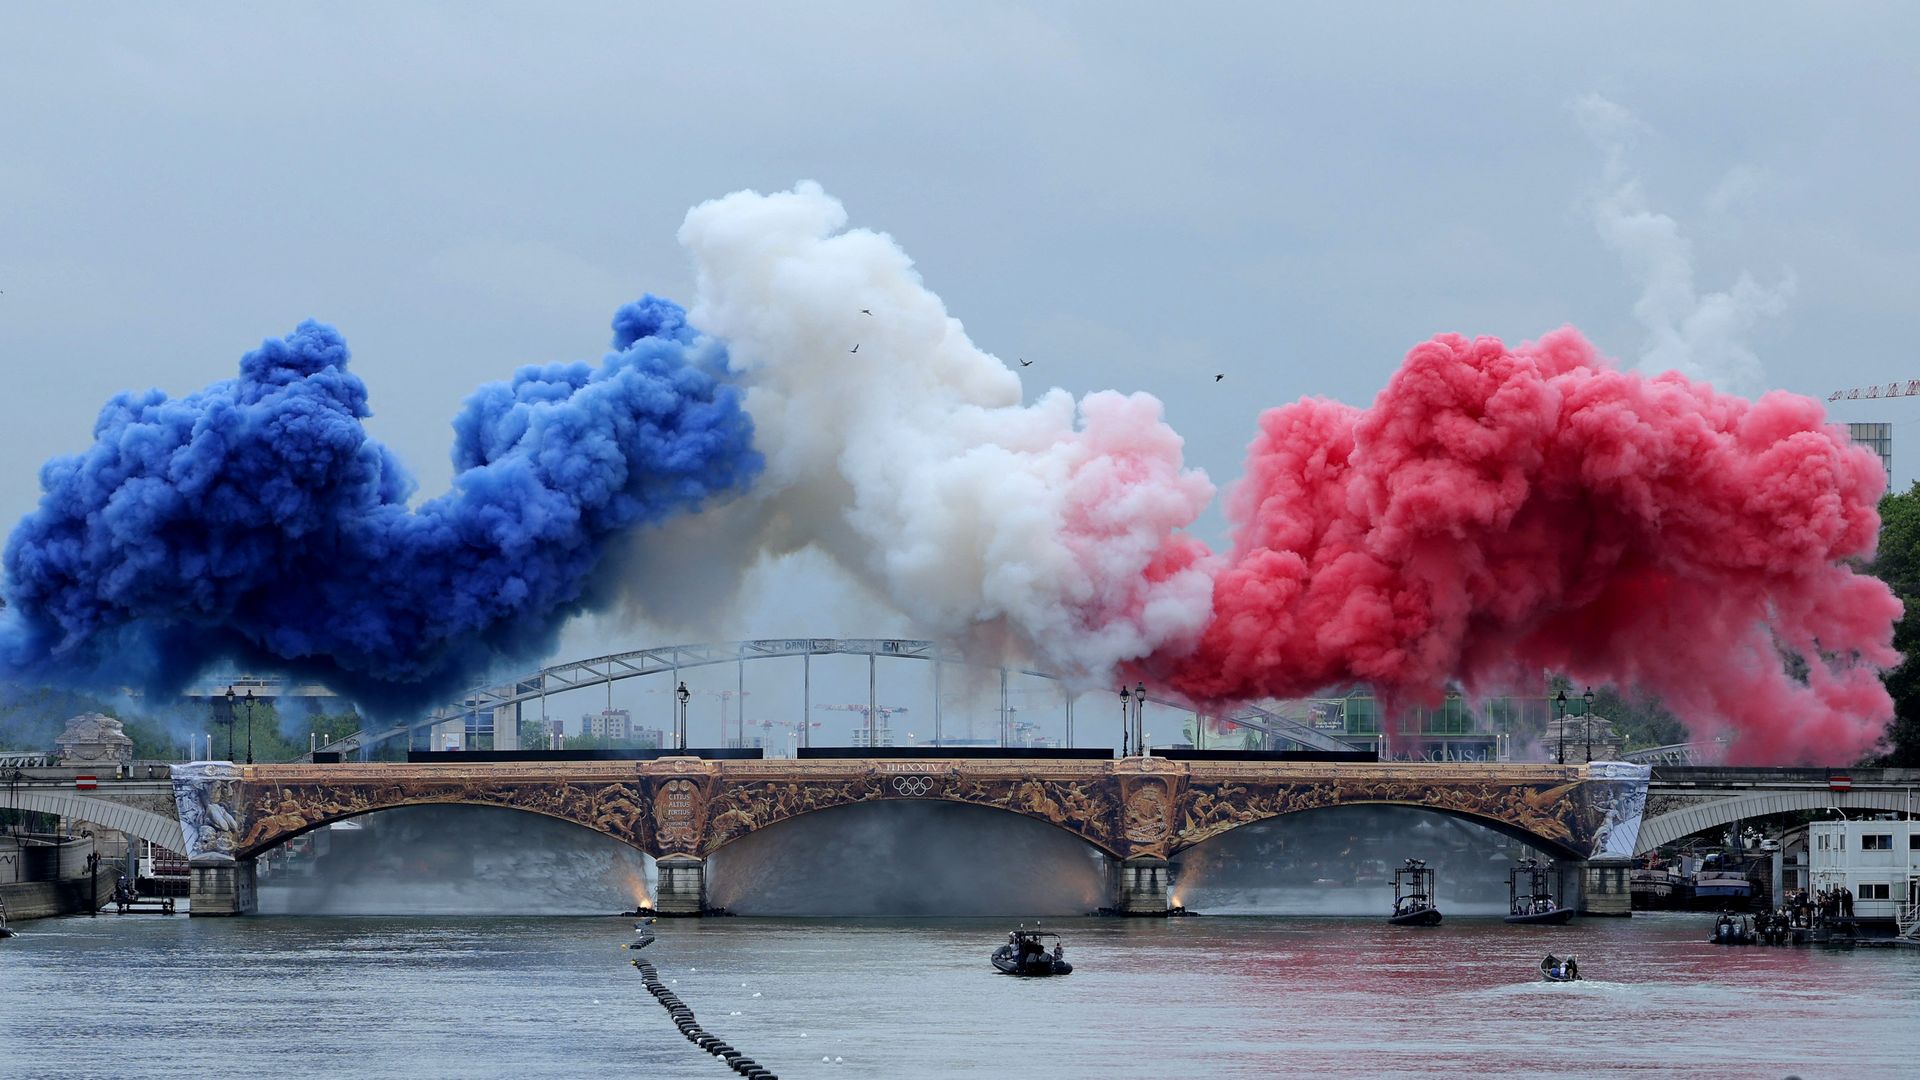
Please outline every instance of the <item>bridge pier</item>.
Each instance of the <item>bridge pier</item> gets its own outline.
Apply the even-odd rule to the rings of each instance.
[[[1164,916],[1170,912],[1170,865],[1166,859],[1143,857],[1123,860],[1117,867],[1112,912],[1127,916]]]
[[[657,888],[654,900],[656,914],[668,916],[696,916],[705,912],[705,861],[697,857],[685,854],[664,856],[656,860]]]
[[[1623,859],[1596,859],[1589,861],[1564,861],[1557,864],[1563,873],[1563,880],[1573,895],[1565,899],[1582,915],[1627,917],[1631,915],[1630,884],[1632,861]]]
[[[252,913],[257,907],[256,866],[252,859],[190,864],[190,916],[232,916]]]

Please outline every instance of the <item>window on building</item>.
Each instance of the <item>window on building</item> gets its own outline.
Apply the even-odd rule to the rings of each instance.
[[[1865,900],[1887,900],[1891,898],[1890,883],[1863,883],[1859,886],[1858,899]]]
[[[1920,830],[1909,834],[1909,850],[1913,850],[1920,851]]]
[[[1861,838],[1861,847],[1862,851],[1871,850],[1892,850],[1892,834],[1864,834]]]

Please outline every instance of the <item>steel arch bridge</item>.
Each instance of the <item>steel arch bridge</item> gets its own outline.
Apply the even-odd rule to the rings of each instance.
[[[810,661],[814,656],[863,655],[869,659],[869,745],[877,702],[875,664],[881,658],[928,661],[934,665],[935,745],[940,745],[940,682],[946,665],[999,671],[1001,687],[1002,740],[1006,741],[1006,678],[1015,674],[1063,682],[1056,674],[1019,666],[979,664],[949,645],[922,639],[860,638],[781,638],[673,645],[622,652],[549,666],[513,679],[470,690],[456,703],[441,707],[425,717],[403,721],[382,728],[357,732],[320,748],[347,756],[442,723],[488,714],[496,721],[507,719],[518,706],[556,694],[610,684],[620,680],[667,673],[677,680],[681,670],[728,664],[737,664],[743,686],[746,661],[800,657],[803,661],[803,714],[811,712]],[[1345,751],[1351,746],[1311,727],[1256,706],[1244,705],[1222,718],[1309,749]],[[1148,697],[1151,703],[1196,713],[1192,704],[1169,697]],[[1070,730],[1073,697],[1063,695]]]

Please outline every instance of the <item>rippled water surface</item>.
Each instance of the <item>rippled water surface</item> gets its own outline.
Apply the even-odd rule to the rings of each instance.
[[[993,974],[985,958],[1007,927],[1004,920],[873,921],[726,919],[664,923],[648,953],[703,1025],[784,1077],[1038,1077],[1505,1076],[1920,1077],[1920,953],[1707,946],[1707,917],[1667,915],[1543,928],[1459,919],[1433,930],[1392,929],[1376,920],[1218,917],[1163,921],[1057,920],[1078,970],[1066,979],[1020,981]],[[12,1078],[259,1076],[456,1077],[733,1076],[678,1035],[628,964],[632,921],[606,918],[250,918],[231,920],[106,916],[33,922],[0,947],[0,1076]],[[1547,950],[1577,953],[1589,983],[1540,983],[1535,966]]]

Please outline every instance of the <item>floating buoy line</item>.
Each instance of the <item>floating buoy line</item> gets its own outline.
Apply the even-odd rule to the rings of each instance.
[[[637,956],[630,963],[641,975],[647,989],[670,1015],[675,1025],[686,1038],[701,1049],[724,1061],[727,1066],[750,1080],[778,1080],[776,1075],[701,1027],[692,1011],[660,978],[656,967],[648,961]],[[656,936],[649,923],[637,927],[643,936],[636,942],[622,947],[627,949],[639,950],[655,942]]]

